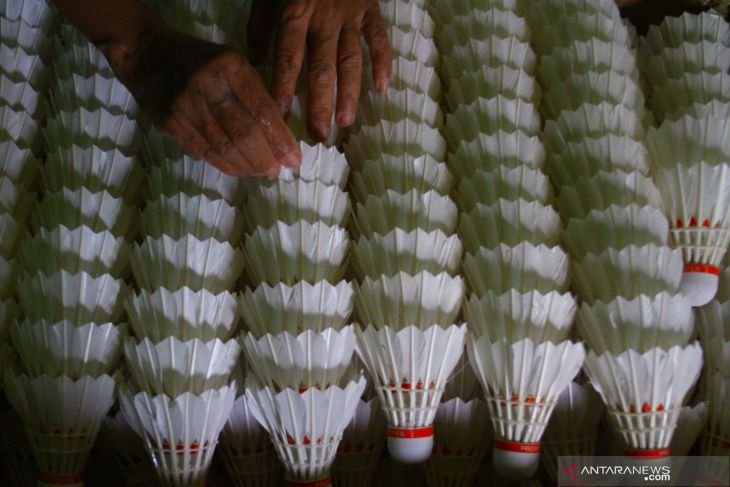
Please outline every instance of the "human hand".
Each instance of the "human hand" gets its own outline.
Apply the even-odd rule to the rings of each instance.
[[[361,88],[362,52],[360,42],[360,32],[364,35],[371,55],[375,87],[382,92],[387,89],[391,73],[392,55],[385,22],[380,13],[377,0],[291,0],[286,4],[281,15],[275,52],[274,75],[272,94],[281,114],[286,116],[290,109],[307,48],[307,68],[309,109],[308,118],[309,132],[317,141],[328,138],[333,112],[338,127],[348,127],[354,122]],[[265,4],[269,2],[255,2],[251,19],[256,19],[257,4]],[[261,29],[256,29],[259,38],[255,44],[264,44]],[[335,81],[337,85],[336,104],[334,99]]]
[[[274,102],[268,94],[256,71],[242,54],[228,47],[205,42],[171,30],[160,24],[138,35],[134,46],[111,46],[105,53],[120,80],[128,87],[141,107],[153,120],[163,132],[173,137],[180,145],[197,158],[204,159],[226,173],[241,176],[276,176],[281,165],[293,167],[300,163],[301,151]]]

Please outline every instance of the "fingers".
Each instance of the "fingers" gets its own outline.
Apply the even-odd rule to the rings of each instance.
[[[372,62],[373,78],[376,89],[381,92],[386,91],[391,77],[392,63],[392,53],[385,22],[380,12],[378,2],[373,2],[368,9],[364,17],[363,32],[366,41],[368,45]]]
[[[288,114],[296,88],[297,79],[302,65],[307,38],[307,32],[310,12],[306,11],[302,3],[290,3],[290,8],[286,9],[282,17],[280,28],[280,34],[277,44],[274,65],[274,78],[272,88],[272,95],[280,113],[284,116]]]
[[[239,102],[243,105],[254,120],[258,122],[264,136],[275,158],[280,164],[291,167],[296,167],[300,164],[302,156],[300,147],[273,101],[268,94],[257,73],[248,66],[244,66],[240,69],[232,72],[228,78],[233,92]]]
[[[338,71],[337,81],[338,85],[337,96],[336,120],[338,127],[348,127],[354,123],[361,85],[362,53],[358,30],[345,26],[342,31],[339,41],[337,67]]]
[[[247,31],[247,44],[249,48],[249,58],[254,65],[259,65],[265,60],[269,52],[272,42],[275,30],[276,2],[266,1],[253,1]]]
[[[321,29],[310,33],[308,64],[309,131],[311,136],[318,140],[324,140],[329,136],[333,112],[333,97],[337,71],[336,65],[337,61],[340,27],[332,22],[323,22],[323,26],[326,25],[326,30]]]

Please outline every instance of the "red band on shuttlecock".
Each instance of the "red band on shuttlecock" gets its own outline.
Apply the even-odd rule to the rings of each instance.
[[[709,274],[719,276],[720,272],[719,268],[715,266],[704,264],[690,263],[684,264],[684,272],[687,273],[687,272]]]
[[[525,453],[536,454],[540,452],[540,443],[525,443],[506,441],[508,440],[495,439],[493,444],[494,448],[502,450],[521,453]]]
[[[291,480],[287,479],[286,484],[287,487],[329,487],[331,484],[331,477],[329,475],[321,479],[315,480]]]
[[[670,456],[671,454],[670,448],[663,448],[661,449],[633,450],[625,450],[625,456],[631,457],[648,458],[661,458]]]
[[[425,438],[433,436],[433,425],[419,428],[403,428],[387,427],[387,437],[392,438],[402,438],[406,439]]]
[[[81,483],[83,482],[84,478],[83,474],[75,475],[63,475],[43,473],[38,473],[38,481],[48,484],[57,485],[69,485]]]

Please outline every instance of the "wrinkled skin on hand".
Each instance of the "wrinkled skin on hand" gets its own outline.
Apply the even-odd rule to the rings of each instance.
[[[108,55],[113,68],[121,80],[130,90],[142,108],[164,132],[172,137],[194,156],[206,160],[225,172],[234,175],[261,176],[275,176],[281,165],[297,166],[301,159],[301,150],[255,70],[242,54],[230,48],[210,43],[159,26],[140,35],[135,50]]]
[[[376,88],[382,92],[386,90],[390,79],[392,55],[385,22],[380,13],[377,0],[290,0],[283,8],[278,20],[272,95],[281,113],[285,115],[289,112],[306,54],[306,70],[309,105],[308,121],[310,134],[317,140],[325,140],[329,134],[333,113],[338,127],[347,127],[354,123],[361,86],[362,56],[360,37],[362,33],[370,51]],[[253,36],[248,44],[259,47],[258,57],[264,57],[261,49],[269,46],[274,32],[272,28],[274,12],[267,1],[259,0],[254,3],[251,23]],[[336,100],[332,97],[337,84]]]

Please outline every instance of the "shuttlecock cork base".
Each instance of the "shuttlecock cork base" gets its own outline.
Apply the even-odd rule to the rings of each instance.
[[[388,451],[393,459],[402,463],[419,463],[429,458],[433,448],[434,438],[434,427],[431,425],[429,426],[414,428],[406,428],[388,427],[386,431]]]

